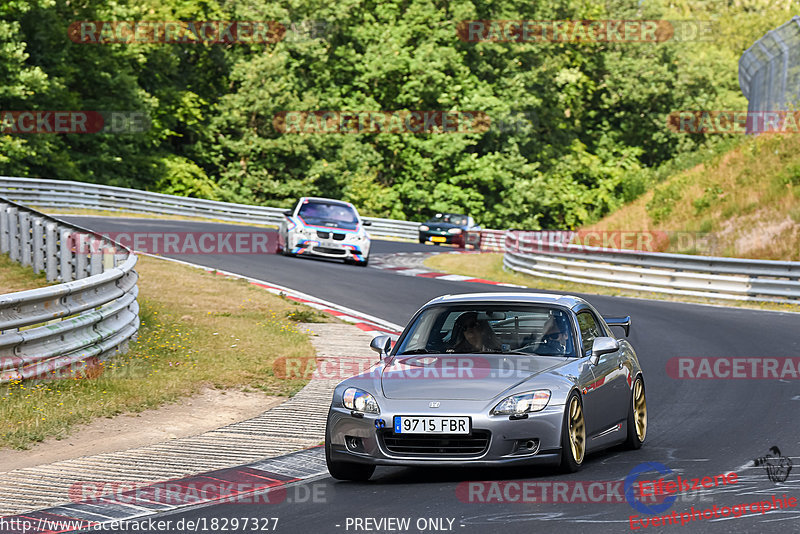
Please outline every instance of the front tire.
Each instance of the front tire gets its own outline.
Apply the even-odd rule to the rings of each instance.
[[[581,467],[585,456],[586,444],[585,424],[582,407],[582,403],[580,397],[577,392],[573,392],[569,397],[565,406],[564,419],[562,426],[561,453],[561,469],[566,472],[570,473],[578,471]]]
[[[375,466],[373,465],[348,462],[335,461],[331,459],[331,449],[329,436],[326,435],[325,448],[326,462],[329,473],[333,478],[339,480],[356,481],[363,482],[368,481],[374,472]]]
[[[646,437],[647,427],[647,410],[644,383],[641,375],[636,378],[633,386],[631,396],[631,400],[627,422],[627,438],[625,444],[629,449],[640,449]]]
[[[367,257],[362,261],[352,260],[354,259],[352,259],[347,258],[343,260],[345,265],[354,265],[358,266],[365,267],[367,266],[369,261]]]
[[[279,245],[280,247],[280,252],[283,256],[287,257],[291,257],[294,256],[289,250],[289,238],[288,234],[287,234],[285,239],[283,239],[283,243]]]

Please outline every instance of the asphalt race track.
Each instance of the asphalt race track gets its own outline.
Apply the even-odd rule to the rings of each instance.
[[[633,321],[630,337],[645,371],[649,424],[645,447],[637,451],[615,449],[588,456],[581,471],[567,476],[550,469],[407,469],[378,467],[370,483],[344,483],[325,477],[288,487],[286,500],[273,504],[221,504],[194,508],[153,518],[173,521],[199,520],[211,531],[222,531],[223,523],[233,532],[231,518],[279,518],[274,531],[288,533],[401,532],[518,532],[630,532],[629,516],[648,518],[700,509],[771,500],[773,495],[800,498],[800,381],[788,379],[677,380],[666,375],[666,361],[677,356],[783,357],[800,355],[800,315],[582,294],[605,315],[631,314]],[[337,262],[259,254],[225,255],[185,254],[175,258],[241,274],[286,286],[403,325],[421,305],[435,296],[451,293],[507,291],[501,287],[397,275],[389,271],[345,265]],[[593,503],[570,490],[557,502],[512,502],[523,482],[533,482],[553,488],[552,483],[622,481],[635,466],[645,462],[659,462],[684,478],[698,478],[736,471],[739,482],[704,493],[679,496],[670,509],[655,516],[643,515],[613,493]],[[723,519],[697,519],[684,525],[653,526],[641,530],[661,532],[800,532],[800,505],[787,510]],[[197,222],[65,217],[70,221],[101,232],[265,231],[236,225]],[[769,480],[764,469],[751,467],[754,458],[765,456],[773,445],[794,459],[795,468],[783,484]],[[470,498],[468,481],[515,481],[496,502],[470,502],[492,494],[485,485]],[[402,251],[435,250],[430,246],[374,240],[371,255]],[[383,518],[410,519],[408,528],[392,523],[372,523]],[[173,527],[171,532],[203,531]],[[164,532],[142,524],[145,532]],[[650,480],[662,476],[652,471]]]

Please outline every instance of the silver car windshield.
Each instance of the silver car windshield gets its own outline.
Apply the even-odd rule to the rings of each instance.
[[[568,313],[560,308],[541,306],[527,306],[514,304],[505,306],[500,305],[466,306],[437,306],[426,309],[417,318],[396,350],[394,354],[449,353],[465,354],[484,353],[515,353],[523,355],[576,356],[573,332]]]

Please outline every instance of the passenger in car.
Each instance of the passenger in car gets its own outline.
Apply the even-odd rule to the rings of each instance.
[[[478,319],[478,312],[465,312],[457,318],[454,324],[452,337],[454,344],[447,352],[464,353],[489,352],[497,352],[501,351],[501,344],[488,322],[489,321]]]

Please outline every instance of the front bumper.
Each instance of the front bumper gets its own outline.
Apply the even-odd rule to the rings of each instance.
[[[293,245],[290,249],[291,254],[323,257],[327,258],[349,260],[361,262],[367,260],[369,243],[362,243],[356,244],[345,241],[329,241],[318,239],[308,239],[297,237],[294,241]]]
[[[465,242],[464,238],[464,234],[452,234],[436,232],[427,232],[419,231],[419,237],[420,241],[431,242],[441,244],[453,244],[463,246]]]
[[[410,401],[394,402],[395,406],[388,409],[383,407],[388,401],[381,398],[381,415],[365,414],[361,417],[353,416],[349,410],[339,407],[330,408],[327,422],[331,459],[340,461],[393,466],[445,466],[462,465],[481,466],[555,464],[560,462],[561,433],[564,405],[549,406],[540,412],[529,414],[528,419],[510,420],[508,416],[490,416],[483,403],[472,401],[441,401],[441,406],[434,411],[428,407],[428,401]],[[471,416],[472,435],[468,436],[447,435],[435,436],[440,439],[443,446],[457,443],[459,438],[474,437],[481,433],[489,433],[487,445],[479,452],[469,452],[462,454],[450,452],[398,452],[387,446],[387,441],[396,442],[392,427],[395,415],[414,416]],[[479,405],[481,410],[469,410]],[[412,439],[419,435],[411,435],[406,439]],[[527,447],[532,443],[536,443],[534,448]]]

